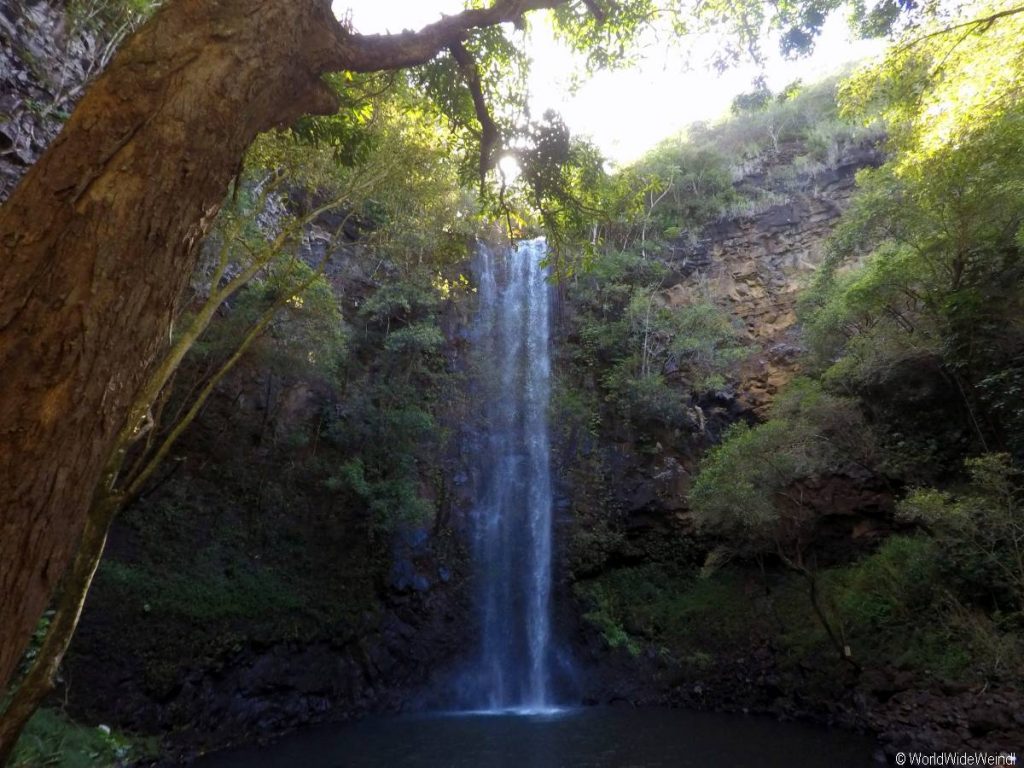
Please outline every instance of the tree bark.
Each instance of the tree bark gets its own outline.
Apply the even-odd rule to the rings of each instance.
[[[76,629],[87,595],[104,549],[110,524],[120,507],[119,499],[105,498],[95,502],[86,522],[80,545],[64,580],[64,585],[50,626],[33,664],[13,695],[7,707],[0,716],[0,766],[7,765],[21,732],[43,700],[54,688],[57,671]]]
[[[302,114],[332,112],[336,97],[319,79],[323,72],[396,69],[425,62],[439,50],[459,41],[469,29],[517,19],[524,11],[559,5],[566,0],[497,0],[493,5],[450,16],[417,32],[359,36],[341,28],[323,0],[173,0],[128,41],[82,99],[65,128],[0,210],[0,583],[0,690],[5,689],[33,630],[71,558],[82,532],[91,496],[119,431],[139,418],[129,407],[168,342],[181,293],[195,264],[198,249],[249,144],[260,131],[291,123]]]
[[[198,249],[244,152],[258,132],[292,121],[303,113],[332,111],[336,103],[319,76],[336,57],[342,34],[327,5],[314,0],[257,3],[245,0],[174,0],[129,41],[83,99],[62,132],[0,211],[0,516],[0,690],[5,687],[32,632],[74,551],[99,474],[137,391],[167,343],[177,303],[193,267]]]

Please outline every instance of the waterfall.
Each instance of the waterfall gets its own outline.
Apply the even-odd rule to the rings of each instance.
[[[500,255],[482,246],[477,255],[479,310],[474,329],[478,377],[474,407],[485,425],[473,455],[475,500],[472,518],[476,566],[479,582],[477,597],[481,630],[479,651],[466,693],[470,706],[490,710],[542,711],[553,706],[550,688],[551,629],[552,487],[547,412],[550,391],[549,296],[546,269],[540,265],[547,251],[543,238],[520,243]]]

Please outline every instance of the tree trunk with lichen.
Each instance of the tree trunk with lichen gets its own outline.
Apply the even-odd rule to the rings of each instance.
[[[197,258],[198,248],[248,145],[260,131],[290,123],[303,113],[332,111],[335,101],[319,77],[335,60],[342,32],[326,4],[315,0],[255,3],[250,0],[178,0],[165,6],[122,50],[85,96],[64,129],[0,211],[0,549],[0,690],[6,687],[33,630],[78,545],[96,482],[139,388],[166,346],[179,299]]]

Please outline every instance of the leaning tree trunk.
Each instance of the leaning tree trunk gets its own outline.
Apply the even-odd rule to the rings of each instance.
[[[0,608],[0,690],[4,690],[33,629],[70,560],[106,457],[123,425],[139,424],[146,414],[130,412],[130,405],[169,336],[179,297],[195,263],[198,246],[216,214],[228,184],[255,134],[308,113],[330,113],[337,97],[319,78],[327,70],[376,71],[423,64],[443,48],[457,45],[468,29],[517,20],[527,11],[557,6],[569,0],[502,0],[443,18],[419,31],[387,35],[359,35],[343,29],[331,14],[329,0],[171,0],[123,48],[85,95],[62,132],[0,210]]]
[[[73,563],[67,572],[51,625],[32,665],[18,686],[0,717],[0,766],[7,765],[19,737],[27,723],[48,694],[54,689],[57,671],[75,631],[87,595],[105,546],[110,525],[121,504],[114,498],[102,498],[95,501],[89,514]]]
[[[0,210],[0,691],[5,689],[36,624],[70,560],[83,529],[86,512],[104,462],[121,427],[145,415],[129,413],[130,404],[168,340],[177,303],[194,265],[198,247],[247,148],[258,132],[292,121],[303,113],[332,111],[335,99],[318,75],[335,65],[344,34],[323,0],[172,0],[127,43],[81,101],[65,128]]]

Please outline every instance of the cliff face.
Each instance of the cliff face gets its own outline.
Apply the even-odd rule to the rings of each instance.
[[[708,298],[727,312],[739,328],[745,354],[724,388],[698,397],[676,390],[685,416],[683,425],[652,425],[645,433],[606,411],[598,428],[565,430],[558,460],[564,472],[566,504],[573,506],[577,523],[568,539],[568,559],[589,564],[583,570],[600,570],[596,562],[642,562],[649,543],[668,532],[689,538],[686,492],[700,458],[731,423],[761,418],[779,389],[799,372],[800,332],[795,312],[798,293],[826,256],[826,243],[854,191],[856,171],[881,164],[882,154],[873,142],[850,146],[830,169],[788,180],[783,190],[772,184],[770,163],[736,181],[737,188],[785,195],[785,202],[713,222],[701,230],[672,238],[658,257],[668,271],[657,297],[666,307],[682,307]],[[874,519],[892,508],[887,493],[869,483],[867,488],[858,487],[865,478],[848,479],[852,484],[836,478],[809,492],[818,495],[825,517],[839,517],[849,537],[864,538],[876,529]],[[588,372],[581,381],[571,354],[579,339],[563,339],[561,372],[567,387],[587,386],[600,379],[602,371]],[[799,144],[783,146],[771,162],[785,167],[800,150]],[[570,287],[564,297],[570,313],[575,299]],[[846,503],[840,499],[844,492],[859,502]]]
[[[152,490],[118,520],[61,675],[68,711],[87,724],[100,722],[137,733],[167,736],[166,753],[186,756],[235,743],[252,742],[309,723],[408,708],[427,686],[433,671],[446,665],[463,650],[468,608],[465,554],[446,526],[403,525],[396,531],[376,530],[373,516],[329,489],[332,472],[345,458],[317,431],[325,413],[340,407],[336,396],[320,382],[250,365],[228,380],[177,449]]]
[[[114,49],[99,35],[85,28],[71,28],[63,9],[44,1],[12,0],[0,6],[0,203],[7,198],[17,182],[57,134],[90,78],[101,70]]]
[[[664,371],[682,416],[672,421],[637,423],[607,405],[607,372],[579,365],[585,334],[569,334],[563,340],[560,372],[567,387],[593,391],[595,404],[585,423],[574,422],[569,407],[558,416],[565,427],[558,454],[565,506],[562,572],[579,617],[574,634],[586,699],[596,703],[654,703],[801,718],[875,732],[890,760],[898,751],[995,751],[1013,748],[1022,694],[1009,684],[968,685],[914,659],[902,636],[885,639],[897,649],[885,662],[864,655],[854,664],[842,661],[826,641],[808,597],[808,579],[792,574],[768,553],[757,560],[737,558],[708,574],[708,556],[721,545],[695,530],[686,498],[700,461],[731,423],[760,421],[782,387],[800,373],[801,333],[795,310],[799,292],[826,256],[827,241],[854,192],[856,171],[881,164],[882,156],[871,142],[849,146],[831,168],[792,181],[783,190],[773,186],[771,162],[735,181],[738,188],[783,193],[786,200],[715,221],[698,232],[669,239],[658,255],[668,272],[657,295],[662,305],[681,310],[708,298],[728,313],[740,327],[746,356],[721,387],[702,394],[672,371]],[[816,568],[841,584],[899,528],[893,517],[895,488],[877,473],[849,465],[839,473],[805,481],[787,489],[811,515]],[[915,393],[909,374],[889,382],[886,398]],[[826,604],[824,608],[842,628],[843,613],[859,606]],[[802,148],[792,144],[774,156],[783,165]],[[569,315],[580,301],[570,286],[565,295]],[[929,402],[944,402],[941,395],[928,391]]]
[[[731,423],[762,418],[778,390],[799,373],[800,333],[795,310],[798,293],[826,256],[826,243],[854,192],[856,171],[881,164],[882,155],[873,142],[849,146],[830,169],[788,180],[784,190],[772,186],[771,162],[735,181],[739,189],[784,193],[785,200],[713,222],[700,231],[671,238],[658,256],[668,270],[657,298],[667,307],[678,308],[709,299],[735,319],[746,354],[723,388],[698,396],[677,388],[684,418],[674,425],[629,423],[605,408],[597,425],[564,430],[557,458],[563,483],[565,532],[561,570],[580,617],[575,634],[580,663],[587,668],[585,697],[597,703],[620,700],[809,717],[856,727],[876,727],[885,720],[868,698],[852,699],[857,677],[806,647],[798,652],[788,647],[793,633],[780,633],[780,622],[805,627],[815,620],[802,606],[801,588],[784,577],[741,568],[707,581],[698,575],[713,544],[694,531],[686,497],[700,459]],[[872,548],[891,527],[892,493],[879,479],[864,475],[823,478],[798,490],[819,519],[815,534],[829,563],[843,563]],[[572,351],[579,339],[564,339],[560,371],[569,386],[594,386],[603,373],[579,371]],[[792,143],[774,155],[774,162],[785,166],[802,148]],[[805,653],[797,669],[791,665],[794,653]],[[565,299],[571,313],[574,299],[571,287]],[[898,730],[892,738],[905,740],[909,729]]]
[[[680,279],[662,292],[668,306],[681,306],[706,292],[740,322],[752,353],[739,372],[737,388],[741,404],[760,416],[780,387],[797,373],[800,338],[795,310],[797,295],[826,255],[826,242],[853,193],[858,169],[878,166],[884,158],[874,142],[850,146],[831,168],[794,179],[783,192],[789,200],[752,214],[718,221],[695,234],[671,240],[663,258]],[[736,186],[776,192],[763,170],[742,178]],[[799,144],[782,147],[772,162],[784,166],[799,149]]]

